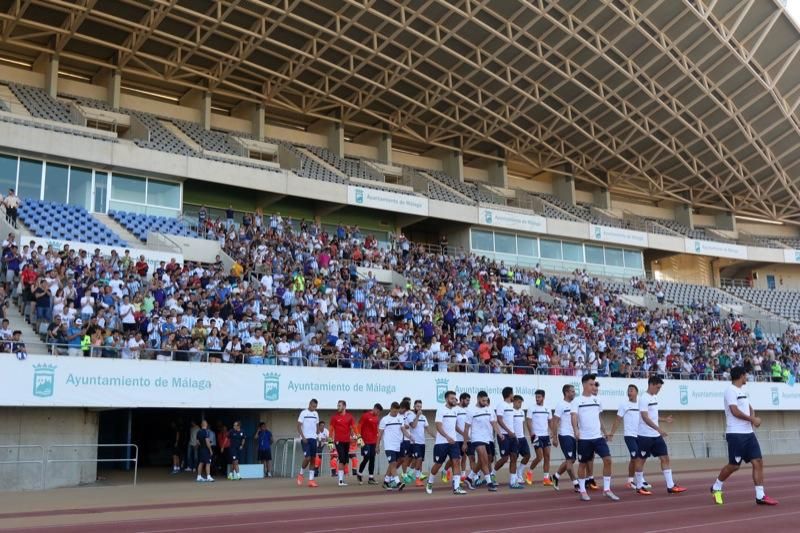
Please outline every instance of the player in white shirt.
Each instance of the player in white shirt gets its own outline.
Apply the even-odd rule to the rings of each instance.
[[[619,407],[610,433],[607,438],[609,443],[611,442],[621,422],[623,426],[624,441],[631,457],[628,466],[628,480],[625,487],[636,490],[636,486],[634,478],[635,470],[635,462],[639,452],[638,443],[638,430],[640,421],[638,395],[638,387],[634,384],[629,384],[627,391],[627,399],[622,402]],[[648,490],[652,487],[644,480],[643,487]]]
[[[500,470],[508,460],[509,466],[509,488],[514,489],[519,489],[524,488],[517,481],[516,470],[517,472],[516,464],[518,451],[517,440],[514,433],[513,426],[513,387],[504,387],[502,391],[503,401],[496,409],[496,413],[497,423],[500,430],[497,435],[498,439],[498,444],[501,458],[494,464],[494,471]]]
[[[513,405],[514,409],[513,416],[513,428],[515,436],[517,440],[517,452],[520,459],[520,463],[517,469],[516,478],[516,482],[522,486],[526,481],[525,471],[528,462],[531,456],[530,448],[525,433],[526,412],[522,407],[524,399],[521,395],[514,395],[513,400]]]
[[[432,494],[434,476],[438,473],[441,467],[447,459],[452,459],[453,477],[453,493],[459,495],[467,494],[460,486],[461,471],[460,466],[461,450],[455,440],[457,423],[457,416],[455,408],[458,402],[455,391],[447,391],[444,396],[445,405],[437,409],[435,421],[436,433],[433,456],[434,462],[429,474],[426,485],[426,493]]]
[[[469,393],[462,393],[459,397],[459,402],[455,409],[457,416],[456,435],[455,439],[462,452],[461,465],[462,472],[466,471],[467,463],[468,450],[465,444],[465,425],[468,414],[468,409],[470,398]],[[444,467],[442,474],[442,482],[448,483],[452,478],[452,460],[448,460]],[[468,488],[473,489],[471,485],[474,478],[467,476],[462,476],[462,480],[466,483]]]
[[[476,406],[469,412],[465,428],[468,442],[469,453],[474,453],[477,457],[477,471],[483,474],[483,479],[479,479],[476,474],[474,485],[476,487],[487,483],[489,491],[497,491],[497,485],[492,476],[490,468],[491,464],[488,449],[489,443],[494,441],[494,435],[500,431],[495,412],[489,405],[488,394],[484,391],[479,391]]]
[[[412,450],[412,458],[411,465],[415,479],[415,486],[421,487],[424,485],[422,479],[422,467],[426,450],[425,445],[426,431],[429,425],[426,417],[422,411],[422,401],[417,399],[414,403],[413,416],[408,426]]]
[[[544,405],[545,391],[541,389],[535,391],[535,405],[528,409],[526,421],[525,421],[536,456],[532,462],[526,476],[525,480],[527,484],[533,485],[533,473],[538,464],[543,461],[543,468],[544,474],[543,485],[552,487],[553,483],[550,476],[550,460],[551,438],[550,432],[552,420],[552,415],[551,410]]]
[[[638,430],[638,453],[635,466],[636,492],[642,495],[651,495],[651,491],[643,487],[644,482],[643,471],[645,462],[648,456],[659,457],[662,470],[666,483],[668,494],[676,494],[685,492],[685,488],[678,485],[673,481],[669,457],[666,443],[663,438],[668,434],[660,428],[659,422],[672,423],[672,417],[659,418],[658,400],[657,396],[663,385],[663,379],[657,376],[651,376],[648,381],[648,390],[640,396],[638,401],[640,418]]]
[[[765,494],[763,484],[763,461],[759,443],[753,429],[761,426],[761,419],[756,416],[749,400],[749,395],[745,386],[747,381],[747,375],[743,367],[737,366],[730,371],[732,385],[727,388],[724,397],[724,403],[726,422],[726,438],[728,446],[729,461],[722,469],[710,490],[718,506],[723,504],[723,483],[728,477],[739,469],[743,461],[751,463],[756,496],[756,503],[760,505],[778,505],[777,501]]]
[[[413,472],[410,468],[412,461],[412,446],[411,442],[408,438],[404,437],[400,449],[398,461],[398,467],[402,468],[403,476],[403,480],[406,484],[410,483],[413,478]],[[410,422],[414,419],[415,415],[411,410],[411,401],[410,397],[404,397],[399,404],[399,414],[402,418],[407,429],[410,425]]]
[[[551,422],[552,426],[553,447],[561,447],[564,459],[552,479],[554,489],[558,492],[560,477],[566,472],[572,482],[575,492],[579,491],[577,479],[574,472],[574,463],[577,457],[577,446],[571,420],[573,403],[576,393],[573,385],[565,384],[562,388],[563,399],[557,403],[554,413],[554,417]]]
[[[317,407],[318,403],[316,399],[312,399],[309,403],[308,408],[301,411],[297,421],[297,430],[300,436],[303,447],[303,460],[300,472],[297,477],[297,483],[300,487],[304,482],[303,470],[308,468],[309,478],[309,487],[316,487],[318,486],[314,478],[314,463],[317,453],[317,431],[319,423],[319,415],[317,411]]]
[[[323,455],[326,448],[330,448],[329,439],[330,441],[330,433],[325,424],[325,420],[320,420],[317,431],[317,454],[315,460],[315,476],[319,477],[319,474],[322,463]],[[334,457],[331,461],[331,476],[336,477],[336,461]]]
[[[406,428],[404,417],[399,414],[400,404],[397,402],[392,402],[389,413],[382,418],[378,426],[378,442],[382,443],[388,464],[384,480],[383,487],[388,490],[397,490],[401,491],[406,486],[400,480],[397,469],[401,444],[404,439],[410,439],[411,436]]]
[[[603,494],[612,501],[618,501],[619,497],[611,491],[611,483],[612,461],[601,420],[602,406],[596,394],[598,385],[594,374],[586,374],[581,378],[583,391],[574,401],[571,415],[573,431],[578,442],[578,452],[579,466],[578,477],[581,501],[590,501],[591,499],[586,491],[586,479],[588,471],[588,463],[593,462],[595,454],[599,455],[603,461]]]

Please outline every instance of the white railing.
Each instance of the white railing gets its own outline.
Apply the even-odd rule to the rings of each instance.
[[[16,465],[39,464],[41,487],[42,491],[45,487],[46,472],[45,453],[43,445],[0,445],[0,450],[8,450],[8,455],[10,456],[14,455],[14,451],[15,449],[17,458],[13,460],[0,460],[0,468],[7,465]],[[38,459],[19,459],[21,450],[39,450]]]
[[[139,450],[137,444],[65,444],[61,445],[52,445],[48,446],[44,469],[46,474],[51,464],[92,463],[114,462],[133,463],[134,472],[133,483],[134,488],[137,484],[138,472]],[[115,458],[81,458],[77,457],[71,458],[61,458],[51,459],[50,456],[55,450],[66,450],[71,449],[76,455],[80,449],[85,449],[88,448],[93,448],[98,451],[101,448],[122,448],[134,451],[133,457]]]

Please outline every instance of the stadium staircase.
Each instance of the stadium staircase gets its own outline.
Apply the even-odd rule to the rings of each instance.
[[[118,235],[127,243],[131,246],[144,246],[137,236],[136,236],[110,217],[109,215],[101,213],[93,213],[93,216],[112,231]]]

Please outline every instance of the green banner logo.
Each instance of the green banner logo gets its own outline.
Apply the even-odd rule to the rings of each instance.
[[[33,379],[33,395],[37,397],[48,397],[52,396],[54,392],[55,376],[56,365],[38,364],[40,365],[33,365],[34,370]]]
[[[441,404],[445,404],[445,393],[447,392],[449,380],[447,379],[436,379],[436,401]]]
[[[263,391],[264,400],[269,401],[278,401],[280,394],[280,373],[263,373],[264,380]]]
[[[680,385],[679,388],[680,400],[680,404],[683,405],[688,405],[689,401],[688,386],[684,385]]]

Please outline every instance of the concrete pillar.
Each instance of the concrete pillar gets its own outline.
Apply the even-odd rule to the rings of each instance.
[[[107,103],[117,110],[121,105],[121,72],[117,70],[110,73],[107,83]]]
[[[34,62],[32,68],[36,72],[44,73],[45,83],[44,89],[48,95],[54,98],[58,95],[58,75],[59,61],[58,57],[45,54],[41,54]]]
[[[106,87],[106,101],[112,108],[119,108],[121,104],[120,102],[121,88],[121,72],[110,69],[101,69],[92,79],[92,83],[95,85]]]
[[[674,216],[676,221],[682,224],[690,229],[694,229],[693,214],[692,207],[688,204],[680,204],[675,207],[674,212]]]
[[[392,136],[388,133],[381,133],[377,141],[378,160],[382,163],[389,165],[392,165]]]
[[[462,182],[464,181],[463,154],[459,151],[452,150],[446,153],[442,161],[444,172]]]
[[[489,183],[492,185],[503,188],[508,188],[508,181],[507,164],[505,160],[492,160],[488,168],[488,175]],[[504,152],[500,149],[498,155],[505,156]]]
[[[327,149],[342,159],[344,156],[344,147],[345,143],[344,136],[344,128],[342,124],[338,122],[331,122],[327,130],[328,145]]]
[[[593,192],[593,204],[597,207],[601,209],[611,209],[611,204],[610,191],[605,187],[596,187]]]
[[[730,211],[718,213],[715,217],[715,224],[718,229],[732,232],[736,231],[736,220],[735,215]]]
[[[575,185],[571,167],[569,164],[567,167],[567,174],[555,174],[553,182],[553,194],[562,201],[570,205],[575,205]]]
[[[237,118],[248,120],[251,122],[251,133],[257,140],[262,141],[266,135],[265,128],[265,111],[263,105],[250,102],[242,102],[231,111],[231,115]]]
[[[204,129],[209,130],[211,129],[211,94],[206,91],[201,91],[196,89],[192,89],[183,95],[179,100],[179,104],[183,106],[197,108],[200,112],[200,122]]]

